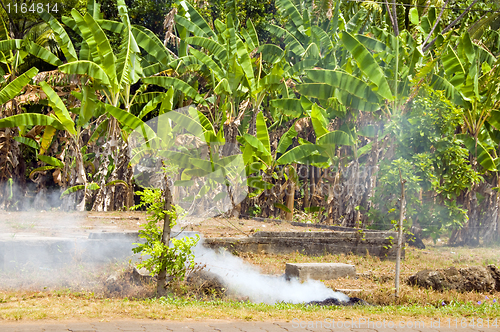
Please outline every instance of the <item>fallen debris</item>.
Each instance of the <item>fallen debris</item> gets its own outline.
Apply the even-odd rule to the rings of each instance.
[[[312,301],[306,304],[308,305],[329,306],[343,306],[364,305],[370,305],[370,304],[366,302],[366,301],[356,297],[352,297],[347,301],[340,301],[336,298],[328,298],[323,301]]]

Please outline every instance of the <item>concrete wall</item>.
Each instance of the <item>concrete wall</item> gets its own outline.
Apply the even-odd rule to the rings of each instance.
[[[32,264],[42,267],[59,267],[67,264],[84,263],[96,263],[98,264],[110,262],[117,260],[125,260],[131,258],[133,254],[132,249],[133,248],[132,241],[112,240],[96,240],[68,238],[58,238],[32,237],[34,238],[0,241],[0,269],[18,268],[26,264]]]
[[[212,248],[216,248],[223,247],[230,251],[279,254],[288,254],[297,252],[308,255],[317,256],[328,254],[347,254],[366,255],[367,251],[371,256],[376,256],[382,259],[395,259],[396,255],[397,232],[372,232],[360,233],[356,231],[341,231],[339,232],[258,232],[249,237],[243,238],[211,238],[205,239],[205,246]],[[404,258],[404,249],[401,256]],[[393,244],[391,248],[391,235]]]
[[[249,237],[243,238],[208,238],[204,240],[204,246],[215,249],[222,247],[230,251],[279,254],[286,254],[298,252],[308,255],[341,254],[352,254],[377,256],[383,259],[395,259],[396,253],[397,232],[368,232],[361,234],[356,231],[335,231],[331,232],[258,232]],[[84,262],[103,263],[115,260],[122,260],[132,258],[133,243],[141,242],[137,232],[103,232],[101,233],[91,233],[88,239],[82,238],[19,237],[13,238],[0,238],[0,269],[17,266],[28,263],[32,263],[43,266],[58,266],[73,262]],[[195,232],[183,232],[179,237],[192,236]],[[390,248],[391,242],[387,237],[392,236],[394,245]]]

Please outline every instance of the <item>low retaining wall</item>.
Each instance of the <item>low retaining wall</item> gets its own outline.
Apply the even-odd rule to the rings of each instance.
[[[367,253],[372,256],[376,256],[382,259],[396,259],[396,246],[398,234],[395,232],[367,232],[361,233],[357,231],[340,231],[338,232],[258,232],[249,237],[243,238],[209,238],[205,239],[204,245],[212,249],[223,247],[230,251],[245,252],[280,254],[287,254],[298,252],[306,255],[317,256],[328,254],[353,254],[365,256]],[[404,258],[404,250],[402,250],[402,258]]]
[[[42,267],[58,267],[63,265],[82,262],[83,263],[95,263],[100,264],[110,262],[116,260],[125,260],[133,255],[132,249],[134,246],[131,241],[113,240],[93,240],[78,238],[62,238],[32,237],[34,238],[0,241],[0,269],[18,268],[25,264],[32,264]]]
[[[258,232],[249,237],[243,238],[204,238],[204,246],[215,249],[223,247],[230,251],[278,254],[288,254],[298,252],[308,255],[343,254],[371,255],[386,259],[396,259],[396,245],[392,245],[389,237],[393,237],[392,243],[397,243],[397,232],[372,232],[360,233],[356,231],[334,231],[332,232]],[[99,233],[91,233],[88,238],[72,238],[28,237],[0,238],[0,269],[17,266],[31,262],[38,265],[49,266],[60,265],[70,262],[84,262],[103,263],[115,260],[123,260],[132,257],[133,243],[142,242],[137,232],[101,232]],[[174,235],[185,236],[194,236],[195,232],[185,232]],[[401,255],[404,259],[404,250]]]

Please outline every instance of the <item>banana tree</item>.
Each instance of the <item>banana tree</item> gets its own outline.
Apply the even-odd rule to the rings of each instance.
[[[444,91],[446,95],[456,106],[463,110],[462,116],[464,124],[461,132],[458,136],[470,152],[470,158],[473,169],[483,173],[486,181],[482,186],[478,185],[473,186],[464,196],[464,204],[469,214],[469,220],[464,229],[454,231],[453,235],[450,239],[450,243],[476,243],[483,235],[490,241],[499,235],[490,230],[497,227],[498,221],[497,212],[499,204],[499,196],[497,192],[492,193],[485,188],[499,187],[498,168],[500,161],[498,154],[498,150],[500,127],[500,99],[497,89],[500,71],[497,59],[483,46],[475,44],[470,38],[469,33],[465,31],[459,39],[455,49],[449,44],[442,45],[441,58],[442,66],[438,66],[432,75],[432,84],[435,89]],[[488,197],[480,204],[476,197],[476,192]],[[483,234],[478,233],[481,225],[488,230]],[[490,186],[487,182],[494,182]]]
[[[92,108],[100,102],[123,109],[129,113],[134,104],[144,105],[156,98],[162,98],[160,93],[144,93],[149,84],[167,88],[173,87],[198,102],[204,102],[195,90],[184,82],[174,77],[160,76],[144,77],[142,66],[145,60],[141,53],[141,48],[148,52],[148,59],[166,65],[171,59],[167,50],[152,32],[140,27],[133,27],[130,23],[125,2],[121,0],[117,2],[121,22],[102,20],[99,4],[92,0],[88,0],[88,12],[82,16],[76,9],[71,12],[71,18],[63,17],[64,24],[82,37],[83,41],[78,55],[63,26],[46,11],[41,14],[42,19],[52,28],[67,62],[59,67],[60,71],[69,74],[77,74],[87,77],[91,80],[82,88],[82,105],[86,116],[91,115]],[[93,206],[93,210],[114,210],[130,203],[131,194],[130,190],[107,187],[106,183],[123,179],[130,187],[131,173],[128,169],[128,148],[125,137],[122,137],[119,123],[115,117],[111,116],[106,122],[107,142],[99,153],[101,159],[93,161],[98,163],[98,169],[94,177],[99,187]],[[105,31],[120,34],[122,42],[118,54],[114,53]],[[142,78],[143,85],[132,94],[130,88]]]
[[[64,167],[70,168],[73,163],[76,171],[67,184],[68,186],[78,185],[82,185],[85,189],[87,184],[81,149],[82,145],[81,140],[81,125],[77,127],[64,103],[54,90],[47,83],[43,82],[40,85],[47,98],[47,101],[53,112],[50,116],[42,114],[25,113],[11,116],[0,120],[0,128],[40,126],[45,126],[44,133],[40,145],[45,148],[54,135],[57,130],[68,132],[69,139]],[[37,69],[33,69],[19,77],[7,86],[1,93],[5,92],[4,98],[12,97],[14,92],[28,82],[30,77],[33,77],[37,73]],[[62,162],[54,158],[44,158],[40,158],[50,164],[47,168],[35,170],[37,171],[50,169],[63,166]],[[77,206],[77,210],[84,211],[86,202],[86,195],[84,194]],[[26,140],[20,140],[28,144],[30,143]]]
[[[29,55],[33,56],[51,65],[56,66],[63,64],[58,57],[49,50],[41,45],[40,45],[29,39],[12,39],[8,31],[2,18],[0,16],[0,62],[7,70],[6,72],[0,65],[0,80],[13,80],[17,76],[21,66],[24,64],[27,57]]]
[[[299,145],[293,146],[297,135],[294,124],[282,135],[275,150],[271,149],[269,133],[264,115],[261,111],[256,118],[256,137],[247,133],[237,138],[242,145],[243,159],[247,168],[248,184],[254,190],[248,197],[258,200],[263,197],[260,204],[266,207],[264,214],[269,214],[277,208],[281,209],[287,213],[287,218],[291,219],[293,211],[293,200],[295,189],[298,185],[296,165],[301,164],[308,165],[312,164],[321,165],[328,162],[328,158],[324,156],[323,148],[298,138]],[[286,193],[288,198],[285,204],[280,203],[285,197]],[[285,182],[281,181],[285,178]]]
[[[17,158],[16,154],[21,154],[17,143],[14,139],[17,136],[15,131],[11,129],[16,125],[9,125],[13,123],[8,118],[0,118],[0,128],[6,128],[0,132],[0,184],[3,185],[7,180],[18,177],[24,176],[24,174],[16,174],[20,168],[19,165],[20,160]],[[8,107],[8,102],[12,100],[16,97],[38,72],[37,68],[32,68],[12,81],[8,84],[4,85],[0,91],[0,114],[4,114],[4,109]],[[11,107],[12,109],[14,101],[12,101]],[[0,196],[0,199],[4,200],[4,198]]]
[[[188,62],[197,62],[202,65],[201,72],[205,69],[208,82],[205,88],[213,105],[209,118],[217,126],[221,125],[225,128],[226,140],[235,144],[236,136],[248,130],[252,132],[255,128],[255,117],[265,97],[274,91],[281,91],[285,86],[281,73],[272,69],[266,72],[263,65],[262,56],[254,56],[260,45],[256,31],[251,20],[247,20],[247,27],[240,27],[238,19],[230,13],[227,17],[226,24],[216,19],[213,30],[192,5],[185,1],[180,1],[181,7],[180,15],[176,15],[176,23],[182,39],[179,54],[184,56],[180,58]],[[197,47],[188,47],[190,44]]]

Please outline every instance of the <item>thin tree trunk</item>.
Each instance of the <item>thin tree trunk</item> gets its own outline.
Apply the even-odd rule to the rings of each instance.
[[[166,268],[164,268],[159,271],[157,281],[157,293],[158,297],[167,296],[168,294],[166,280],[167,282],[167,275]],[[169,214],[165,214],[164,221],[162,237],[162,243],[167,247],[169,247],[170,240],[171,226],[171,222]],[[171,211],[173,202],[172,195],[169,185],[168,176],[165,175],[165,186],[163,192],[163,197],[165,204],[165,211]]]
[[[293,180],[290,173],[289,175],[288,188],[286,197],[287,197],[286,205],[290,212],[286,212],[285,215],[285,220],[291,221],[293,220],[294,200],[295,191],[295,187],[294,178]],[[290,166],[293,167],[293,166],[294,165]]]

